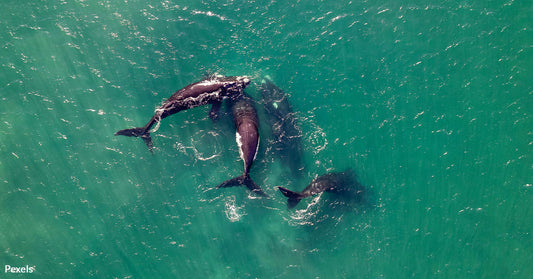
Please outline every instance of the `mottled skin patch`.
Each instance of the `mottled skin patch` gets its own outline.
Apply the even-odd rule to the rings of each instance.
[[[114,134],[127,136],[140,137],[144,140],[150,151],[152,151],[152,143],[150,135],[150,130],[153,125],[160,122],[164,118],[181,111],[200,106],[211,104],[212,108],[210,112],[210,118],[216,119],[218,110],[223,99],[227,97],[235,97],[243,93],[244,88],[250,83],[249,77],[243,76],[234,76],[230,77],[216,76],[212,76],[200,81],[189,85],[177,91],[160,106],[152,117],[144,127],[120,130]]]

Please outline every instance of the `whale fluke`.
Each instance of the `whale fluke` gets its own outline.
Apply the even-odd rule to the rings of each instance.
[[[301,194],[287,189],[283,187],[278,187],[278,188],[282,194],[288,198],[288,206],[291,208],[297,205],[303,197]]]
[[[251,191],[263,197],[268,197],[268,195],[264,192],[262,190],[250,177],[247,173],[242,175],[225,181],[216,187],[219,188],[223,188],[236,186],[240,186],[244,185],[245,186]]]
[[[333,172],[322,175],[314,179],[305,189],[300,192],[295,192],[282,187],[278,187],[281,193],[288,198],[288,207],[291,208],[298,204],[301,199],[312,196],[321,192],[326,192],[339,194],[341,196],[352,197],[356,200],[361,200],[364,193],[364,187],[357,182],[357,178],[353,170],[349,169],[343,172]]]
[[[121,130],[115,133],[115,136],[120,135],[132,137],[141,137],[151,152],[153,153],[153,145],[149,131],[144,127],[135,127],[137,128],[125,129]]]
[[[257,113],[250,97],[243,93],[236,99],[232,99],[232,110],[233,118],[236,130],[236,142],[239,148],[239,154],[244,163],[244,170],[243,175],[226,181],[216,187],[219,188],[244,185],[250,190],[261,196],[265,197],[269,196],[262,191],[260,187],[250,178],[250,169],[256,157],[259,145],[259,132],[258,127],[259,123]]]

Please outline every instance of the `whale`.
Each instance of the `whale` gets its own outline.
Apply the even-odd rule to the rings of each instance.
[[[267,197],[267,194],[250,178],[250,169],[256,157],[258,151],[260,138],[259,140],[258,117],[257,112],[251,99],[246,94],[242,94],[237,99],[233,100],[231,108],[236,131],[236,141],[238,146],[240,157],[243,161],[244,165],[244,171],[242,175],[225,181],[217,186],[217,188],[221,188],[244,185],[251,191],[256,194],[263,197]]]
[[[218,117],[218,110],[220,109],[221,103],[225,98],[234,98],[243,93],[244,88],[251,82],[249,76],[231,76],[211,75],[200,81],[190,84],[183,88],[177,91],[163,103],[160,107],[156,109],[154,114],[145,126],[120,130],[115,133],[115,137],[119,135],[133,137],[141,137],[150,151],[153,152],[153,144],[150,134],[150,130],[154,124],[157,124],[156,131],[161,120],[178,112],[196,107],[211,104],[212,106],[208,116],[215,121]]]
[[[361,186],[358,184],[353,170],[349,169],[343,172],[333,172],[322,175],[316,178],[305,188],[300,192],[295,192],[283,187],[278,187],[279,191],[288,198],[288,203],[287,201],[288,208],[294,208],[302,199],[324,192],[334,193],[344,195],[357,195],[361,194],[362,190]]]
[[[269,76],[262,78],[260,89],[267,118],[271,128],[272,134],[272,146],[271,150],[290,171],[294,177],[301,177],[304,169],[303,158],[302,132],[298,125],[295,115],[286,93],[272,82]]]

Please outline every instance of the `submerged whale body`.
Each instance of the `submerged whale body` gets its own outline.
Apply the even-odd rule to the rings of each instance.
[[[150,130],[153,125],[160,122],[163,119],[171,115],[187,109],[210,104],[212,105],[209,115],[212,120],[216,119],[222,100],[227,97],[235,97],[243,93],[243,89],[251,82],[248,76],[232,76],[228,77],[213,75],[195,83],[189,85],[177,91],[158,108],[156,109],[155,113],[145,126],[121,130],[115,133],[115,136],[120,135],[134,137],[141,137],[152,152],[153,145],[150,134]]]
[[[266,76],[262,81],[260,89],[263,99],[264,105],[272,131],[273,143],[273,151],[279,156],[281,160],[291,171],[294,176],[301,176],[304,167],[303,160],[303,150],[301,138],[302,134],[295,117],[290,103],[285,92],[278,87]]]
[[[236,130],[236,140],[239,150],[240,156],[244,163],[244,172],[241,176],[225,181],[216,187],[219,188],[244,185],[253,192],[261,196],[268,196],[262,190],[250,177],[250,169],[257,154],[259,143],[258,120],[257,113],[252,101],[249,97],[244,94],[239,96],[240,97],[232,102],[232,110],[233,118]]]
[[[281,193],[288,198],[288,207],[292,208],[298,204],[303,199],[314,195],[323,192],[335,193],[341,195],[352,195],[356,197],[362,193],[363,189],[358,183],[354,172],[350,169],[343,172],[336,172],[325,174],[314,179],[305,189],[300,192],[295,192],[282,187],[278,187]]]

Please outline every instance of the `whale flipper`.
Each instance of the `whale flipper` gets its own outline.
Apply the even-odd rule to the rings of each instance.
[[[209,118],[213,121],[214,121],[218,120],[220,108],[221,106],[221,102],[213,102],[211,108],[209,112]]]
[[[125,129],[121,130],[115,133],[115,136],[120,135],[132,137],[141,137],[151,152],[153,153],[153,144],[148,130],[144,127],[135,127],[137,128]]]
[[[288,197],[288,207],[291,208],[297,205],[299,202],[303,197],[301,194],[287,189],[283,187],[278,187],[278,188],[283,195],[287,197]]]
[[[245,185],[249,190],[263,197],[268,197],[268,195],[264,192],[262,190],[250,177],[249,175],[244,174],[242,175],[225,181],[216,187],[219,188],[223,188],[237,186]]]

